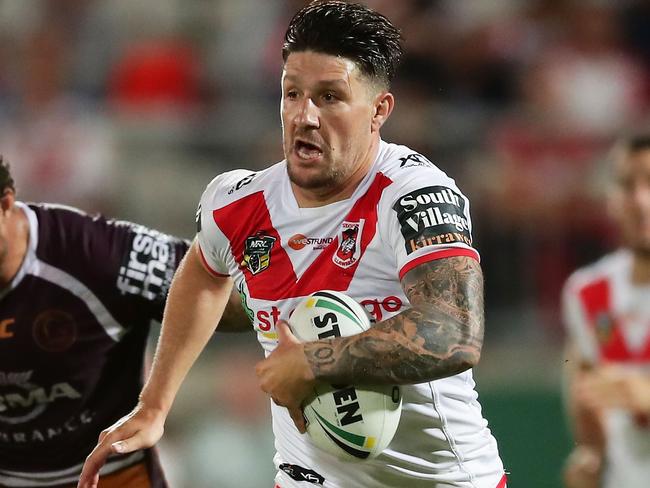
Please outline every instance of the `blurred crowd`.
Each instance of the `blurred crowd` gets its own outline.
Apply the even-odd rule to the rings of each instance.
[[[455,177],[472,201],[476,243],[482,254],[488,285],[488,310],[495,319],[490,331],[510,333],[509,316],[525,314],[530,329],[552,337],[558,335],[557,290],[571,269],[592,259],[616,241],[598,204],[604,179],[599,163],[616,136],[649,122],[650,80],[650,5],[644,1],[568,0],[503,0],[484,2],[469,0],[368,0],[402,28],[408,51],[394,87],[399,104],[383,136],[419,150]],[[304,0],[217,0],[9,0],[0,3],[0,149],[13,163],[23,198],[63,202],[143,221],[170,231],[191,235],[191,210],[205,185],[214,174],[236,167],[261,168],[282,158],[278,110],[281,41],[289,17]]]
[[[558,311],[559,290],[569,272],[616,245],[616,234],[610,227],[601,202],[607,179],[603,161],[614,139],[623,133],[650,125],[650,3],[640,0],[366,0],[403,29],[407,53],[393,88],[398,104],[382,136],[387,140],[406,144],[423,153],[454,177],[471,200],[475,239],[486,275],[488,337],[528,336],[559,344],[562,332]],[[0,151],[13,163],[20,199],[63,203],[134,220],[191,238],[194,208],[206,183],[216,174],[235,167],[262,168],[282,159],[279,112],[282,37],[289,18],[305,0],[0,0]]]

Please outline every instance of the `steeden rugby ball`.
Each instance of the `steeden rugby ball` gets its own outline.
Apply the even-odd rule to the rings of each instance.
[[[304,413],[308,422],[307,431],[313,443],[318,447],[329,452],[342,459],[361,460],[375,457],[388,446],[398,427],[402,407],[400,387],[390,385],[359,388],[352,385],[337,385],[319,384],[304,406]],[[357,334],[367,330],[371,325],[367,314],[361,305],[341,292],[322,290],[307,297],[295,308],[288,321],[295,336],[303,342]]]

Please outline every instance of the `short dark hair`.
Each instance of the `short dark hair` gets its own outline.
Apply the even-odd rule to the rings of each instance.
[[[625,135],[617,139],[610,151],[607,158],[611,164],[612,168],[616,166],[618,162],[624,160],[628,157],[645,150],[650,150],[650,133],[640,132]]]
[[[4,160],[3,156],[0,154],[0,196],[4,194],[5,190],[9,189],[15,192],[15,186],[14,181],[11,175],[10,166],[8,162]]]
[[[321,53],[343,57],[353,61],[364,75],[388,88],[394,76],[403,54],[401,32],[385,16],[363,5],[339,0],[318,0],[309,4],[297,12],[292,19],[286,32],[282,53],[285,62],[291,53],[310,50]]]
[[[641,133],[632,135],[625,138],[621,141],[621,145],[626,153],[630,154],[646,150],[650,150],[650,133]]]

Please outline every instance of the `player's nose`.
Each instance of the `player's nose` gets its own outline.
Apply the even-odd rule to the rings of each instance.
[[[296,113],[295,122],[300,128],[319,128],[320,124],[320,119],[318,106],[313,101],[310,97],[305,97],[302,101]]]

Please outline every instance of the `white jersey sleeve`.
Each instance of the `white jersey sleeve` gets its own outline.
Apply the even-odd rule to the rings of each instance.
[[[228,260],[233,259],[228,239],[217,225],[213,216],[213,212],[229,203],[229,197],[238,186],[246,183],[255,173],[247,170],[235,170],[217,176],[207,186],[201,197],[197,213],[197,240],[202,259],[207,269],[217,276],[229,276]]]
[[[472,245],[472,227],[469,201],[462,193],[453,180],[434,165],[400,168],[392,175],[393,183],[382,204],[379,228],[383,239],[388,243],[396,257],[396,263],[400,279],[410,270],[421,263],[440,258],[458,256],[469,256],[479,260],[479,255]]]

